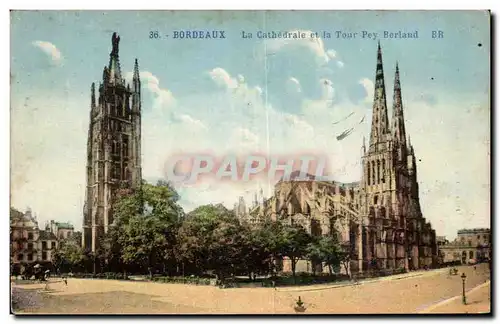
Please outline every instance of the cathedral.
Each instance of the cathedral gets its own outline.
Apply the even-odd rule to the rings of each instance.
[[[99,249],[100,239],[108,230],[113,221],[112,212],[112,204],[115,197],[116,190],[122,188],[133,188],[140,186],[142,177],[141,172],[141,86],[137,58],[135,63],[132,81],[132,86],[126,83],[120,68],[119,55],[119,46],[120,38],[115,32],[112,36],[112,49],[110,54],[109,65],[104,67],[102,80],[97,89],[97,101],[95,82],[91,86],[91,101],[87,148],[86,188],[83,215],[83,226],[82,245],[85,250],[94,252]]]
[[[263,199],[247,211],[242,210],[242,200],[235,210],[237,215],[246,221],[254,223],[269,219],[291,224],[300,224],[313,236],[337,234],[341,243],[350,251],[349,269],[351,273],[359,273],[384,269],[394,271],[406,271],[434,267],[437,260],[437,247],[435,231],[422,215],[420,207],[415,153],[405,130],[404,113],[399,72],[397,63],[394,81],[392,119],[388,118],[387,102],[381,49],[379,44],[378,48],[371,130],[368,146],[363,140],[362,149],[362,176],[361,181],[349,184],[311,180],[281,181],[276,184],[274,195],[268,199]],[[322,265],[313,264],[306,260],[300,260],[297,265],[297,271],[325,271]],[[289,261],[283,259],[283,271],[290,271]]]

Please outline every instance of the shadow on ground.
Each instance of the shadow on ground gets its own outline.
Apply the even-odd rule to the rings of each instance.
[[[12,309],[15,315],[21,315],[27,313],[50,314],[145,314],[204,313],[204,309],[182,305],[177,305],[170,303],[151,300],[157,296],[120,291],[111,291],[99,293],[93,293],[66,295],[56,295],[57,290],[46,290],[42,288],[31,289],[13,288],[12,295]]]

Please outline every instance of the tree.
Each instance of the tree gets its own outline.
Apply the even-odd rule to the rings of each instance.
[[[341,244],[341,252],[339,256],[340,262],[344,267],[346,273],[350,278],[351,274],[349,270],[349,266],[351,259],[351,251],[350,244],[348,243],[345,243]]]
[[[268,274],[272,267],[273,255],[272,235],[269,226],[264,225],[253,229],[247,226],[243,226],[242,231],[243,237],[241,266],[247,273],[250,278],[252,273],[257,274],[255,273]]]
[[[79,242],[69,239],[70,240],[65,240],[55,252],[52,258],[52,262],[55,267],[61,271],[72,271],[76,268],[81,267],[84,260],[84,254]]]
[[[316,261],[323,262],[328,266],[330,274],[333,274],[333,269],[338,267],[341,263],[342,258],[344,257],[342,248],[337,239],[336,236],[324,236],[316,239],[308,245],[307,250],[307,254],[310,259]]]
[[[276,228],[280,231],[277,234],[275,243],[275,248],[281,256],[288,257],[290,261],[291,265],[292,274],[295,283],[296,279],[296,264],[298,260],[305,256],[306,256],[308,244],[311,242],[311,237],[304,228],[298,225],[283,225]]]
[[[243,248],[245,243],[243,228],[234,214],[222,205],[213,205],[211,204],[198,207],[187,215],[178,232],[178,244],[176,250],[176,255],[179,261],[192,266],[200,273],[206,272],[208,270],[213,270],[222,279],[229,274],[234,273],[237,264],[241,263]]]
[[[112,256],[121,251],[120,260],[126,265],[146,267],[151,277],[153,269],[163,266],[164,273],[167,261],[174,261],[174,255],[175,237],[179,220],[184,214],[182,208],[178,205],[179,195],[169,183],[160,180],[156,186],[144,182],[138,190],[123,189],[118,193],[116,202],[114,206],[115,212],[114,227],[107,239],[105,251],[108,256]]]

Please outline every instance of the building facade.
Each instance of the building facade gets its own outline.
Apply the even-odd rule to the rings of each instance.
[[[91,84],[91,101],[87,149],[87,181],[83,217],[83,226],[82,245],[86,250],[94,252],[99,248],[100,239],[108,230],[113,221],[112,205],[118,188],[132,188],[140,186],[142,177],[141,170],[141,88],[137,58],[135,62],[132,85],[126,83],[121,71],[119,59],[119,46],[120,38],[115,32],[112,36],[112,47],[108,66],[104,66],[102,82],[99,84],[96,95],[95,83]]]
[[[267,219],[302,225],[314,236],[338,233],[340,241],[351,251],[350,271],[354,273],[380,269],[411,270],[434,266],[437,262],[437,245],[435,232],[423,216],[420,207],[415,151],[406,133],[399,70],[396,63],[393,97],[393,115],[390,121],[388,115],[382,55],[380,44],[377,53],[377,60],[371,130],[368,146],[364,141],[362,145],[362,181],[350,184],[312,180],[302,181],[281,181],[276,184],[274,195],[253,208],[246,217],[253,223]],[[317,271],[321,271],[321,265],[313,265],[306,260],[298,262],[297,271],[309,271],[315,266]],[[285,260],[283,266],[285,271],[290,269]]]
[[[58,240],[62,240],[70,238],[74,233],[74,227],[72,224],[61,222],[57,222],[53,220],[52,220],[47,224],[46,225],[46,230],[51,232],[56,236]]]
[[[13,266],[24,264],[47,263],[52,261],[53,254],[58,247],[58,241],[56,236],[50,229],[40,230],[36,218],[29,209],[24,213],[11,208],[10,215],[10,240],[11,244],[10,249],[11,263]]]
[[[490,229],[484,228],[475,228],[473,229],[463,229],[458,231],[457,238],[453,241],[439,246],[439,251],[443,258],[443,263],[456,263],[467,264],[486,261],[490,260],[491,256],[491,238]]]

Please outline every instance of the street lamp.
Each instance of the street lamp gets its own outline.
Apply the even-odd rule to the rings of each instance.
[[[462,273],[461,278],[462,278],[463,288],[463,292],[462,290],[463,296],[462,301],[464,305],[466,305],[466,301],[465,288],[465,283],[466,277],[465,273]]]

